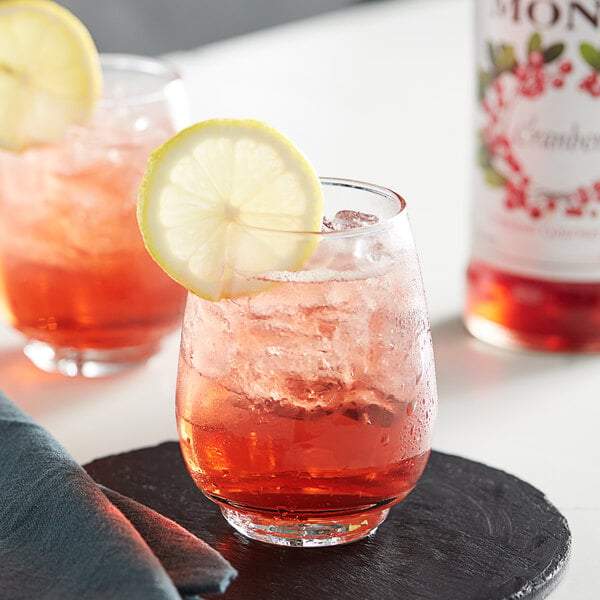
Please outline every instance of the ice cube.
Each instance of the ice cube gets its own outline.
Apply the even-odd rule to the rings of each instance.
[[[330,219],[326,218],[328,217],[323,217],[321,231],[324,232],[330,231],[334,231],[334,228],[333,224]]]
[[[325,230],[340,231],[358,228],[374,224],[378,222],[378,216],[351,210],[343,210],[337,212],[331,220],[324,218],[323,223]]]

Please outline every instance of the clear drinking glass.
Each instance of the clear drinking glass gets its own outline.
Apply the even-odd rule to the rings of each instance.
[[[0,310],[7,322],[26,336],[25,354],[40,368],[69,375],[100,376],[137,364],[157,351],[161,338],[179,325],[185,299],[184,291],[157,266],[145,250],[135,219],[137,192],[149,153],[187,123],[187,107],[181,78],[169,65],[155,59],[126,55],[100,55],[105,87],[91,123],[70,127],[61,143],[33,148],[19,154],[0,151]]]
[[[244,535],[270,543],[295,546],[323,546],[351,542],[373,533],[392,507],[413,489],[427,464],[436,409],[436,389],[430,328],[418,260],[403,199],[389,189],[347,180],[322,179],[325,199],[324,231],[317,233],[271,231],[273,248],[309,241],[313,253],[302,268],[294,272],[243,273],[264,289],[254,295],[211,302],[189,293],[183,323],[177,387],[177,419],[183,456],[193,479],[206,496],[217,503],[228,522]]]

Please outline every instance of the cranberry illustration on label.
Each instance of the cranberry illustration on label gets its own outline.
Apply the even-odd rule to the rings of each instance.
[[[600,48],[596,48],[588,43],[582,43],[580,46],[580,53],[584,60],[592,69],[590,73],[583,79],[579,85],[580,89],[594,97],[600,97]]]
[[[560,93],[565,89],[574,72],[573,62],[563,58],[566,46],[561,42],[544,45],[541,33],[537,32],[530,36],[520,60],[513,45],[488,43],[488,52],[491,68],[481,70],[479,74],[479,99],[485,119],[480,134],[478,159],[488,186],[504,189],[503,206],[507,211],[520,211],[536,220],[552,214],[558,214],[569,217],[597,217],[600,213],[600,181],[568,191],[540,189],[535,183],[515,148],[515,141],[507,131],[507,122],[516,102],[533,101],[551,92]],[[593,69],[579,84],[579,90],[595,98],[600,96],[600,50],[587,43],[581,43],[580,53],[584,61]]]

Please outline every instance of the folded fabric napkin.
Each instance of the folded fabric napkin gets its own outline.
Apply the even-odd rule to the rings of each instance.
[[[47,431],[33,421],[0,391],[0,599],[5,600],[35,599],[54,600],[178,600],[206,593],[223,592],[237,573],[220,554],[174,522],[129,498],[96,484],[82,468]]]

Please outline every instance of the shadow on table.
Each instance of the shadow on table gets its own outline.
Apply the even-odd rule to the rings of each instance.
[[[81,377],[68,377],[60,374],[44,372],[33,365],[24,355],[20,346],[0,351],[0,389],[22,409],[29,414],[39,415],[45,412],[51,412],[74,403],[80,404],[87,401],[92,401],[92,390],[124,375],[113,375],[100,379],[85,379]]]
[[[531,377],[538,374],[566,367],[576,361],[594,360],[590,355],[574,354],[549,353],[515,350],[507,350],[495,347],[478,340],[467,332],[460,316],[455,316],[448,319],[432,323],[432,334],[436,363],[436,372],[440,396],[458,393],[466,389],[477,389],[482,391],[497,385],[499,381],[506,381]]]

